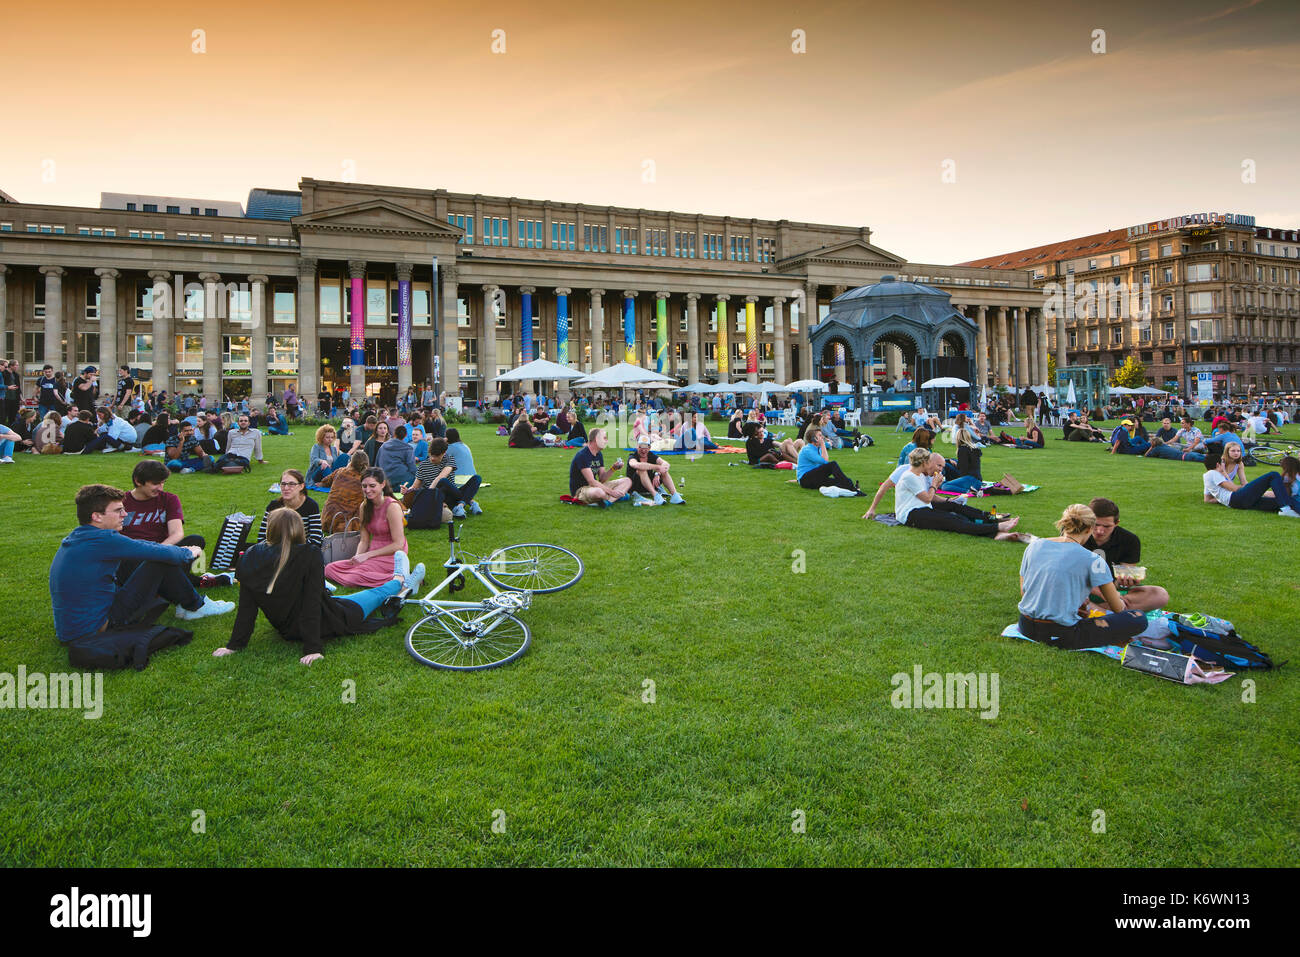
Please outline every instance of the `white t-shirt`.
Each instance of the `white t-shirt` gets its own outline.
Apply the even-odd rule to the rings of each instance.
[[[897,467],[890,475],[888,481],[894,485],[897,486],[902,476],[910,470],[910,465],[906,464]]]
[[[898,481],[895,491],[895,516],[900,523],[905,523],[909,514],[917,508],[929,508],[930,505],[920,500],[917,495],[928,490],[930,486],[931,480],[927,475],[914,473],[909,467]]]
[[[1229,507],[1232,491],[1222,485],[1228,479],[1217,468],[1209,470],[1204,473],[1203,484],[1204,494],[1216,498],[1219,503]]]
[[[1263,415],[1256,415],[1249,419],[1250,427],[1258,434],[1262,434],[1266,432],[1268,428],[1268,421]]]

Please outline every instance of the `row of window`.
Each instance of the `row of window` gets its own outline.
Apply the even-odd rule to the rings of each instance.
[[[772,333],[775,329],[773,307],[767,306],[756,311],[756,318],[761,324],[762,333]],[[457,298],[457,323],[460,328],[469,328],[472,324],[468,298]],[[786,311],[792,335],[799,332],[799,306],[793,302]],[[508,314],[501,303],[494,303],[495,327],[501,330],[507,327]],[[717,333],[717,318],[715,309],[699,316],[709,333]],[[678,330],[682,333],[688,333],[687,308],[683,304],[677,317]],[[741,308],[734,311],[736,333],[745,332],[745,310]],[[542,327],[542,321],[535,311],[531,318],[532,329],[539,331]],[[588,314],[583,321],[583,328],[591,330],[591,318]],[[614,331],[615,338],[618,333],[617,327]],[[571,328],[574,322],[570,318]]]
[[[464,369],[478,366],[480,344],[478,339],[462,338],[458,340],[458,365]],[[515,356],[515,363],[500,366],[503,372],[523,361],[516,341],[507,339],[497,339],[496,354],[499,362],[502,356]],[[773,372],[775,361],[774,343],[757,343],[756,352],[760,371]],[[729,351],[733,368],[744,369],[748,354],[745,342],[731,342]],[[683,366],[689,360],[689,343],[679,342],[670,345],[669,355],[674,366]],[[558,354],[555,341],[534,340],[535,358],[547,359]],[[717,342],[707,342],[702,345],[706,371],[715,371],[717,362]],[[655,343],[645,343],[645,362],[650,367],[655,363],[657,348]],[[604,361],[608,364],[614,351],[622,352],[622,344],[606,342],[604,346]],[[582,348],[586,362],[590,362],[591,344],[586,342]],[[468,374],[477,374],[476,370]]]
[[[157,204],[153,203],[138,204],[134,202],[127,202],[126,211],[137,211],[137,206],[140,206],[139,210],[148,213],[155,213],[159,212]],[[169,214],[179,214],[183,211],[179,205],[165,205],[165,211]],[[204,207],[202,215],[213,217],[218,216],[218,209]],[[192,206],[188,209],[188,215],[200,215],[200,207]]]
[[[175,336],[174,354],[176,368],[201,368],[204,354],[203,336],[179,334]],[[298,363],[299,336],[276,335],[267,337],[267,355],[269,364],[279,367]],[[252,366],[252,337],[247,335],[222,336],[222,363],[231,366]],[[152,363],[154,351],[154,334],[127,335],[127,363],[132,366]],[[100,333],[81,332],[75,334],[75,362],[78,367],[86,363],[100,363]],[[32,365],[44,362],[45,334],[42,330],[23,332],[22,362]],[[14,355],[14,332],[6,333],[8,354]]]
[[[776,262],[776,239],[760,236],[756,253],[752,248],[750,236],[732,236],[729,257],[733,261],[750,262],[756,254],[758,262]],[[510,223],[506,218],[484,216],[480,245],[512,246]],[[543,220],[519,219],[516,223],[516,237],[513,242],[519,248],[545,248]],[[552,221],[549,248],[574,251],[577,245],[576,223]],[[637,255],[642,232],[639,227],[615,226],[613,250],[622,255]],[[609,252],[609,229],[607,225],[583,224],[583,252]],[[653,226],[644,230],[645,255],[669,256],[669,230]],[[680,258],[696,258],[697,233],[691,231],[674,230],[671,255]],[[448,213],[447,222],[465,232],[458,244],[474,244],[475,216]],[[703,237],[703,259],[724,259],[723,234],[705,233]]]

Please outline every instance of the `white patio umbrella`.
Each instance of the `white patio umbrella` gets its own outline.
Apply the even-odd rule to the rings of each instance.
[[[497,382],[518,381],[566,381],[581,378],[586,374],[571,367],[562,365],[545,359],[537,359],[517,367],[493,379]]]
[[[1072,407],[1077,405],[1077,401],[1074,380],[1070,379],[1068,383],[1068,387],[1066,399],[1067,404]]]
[[[589,388],[615,388],[636,385],[651,385],[671,388],[676,380],[672,377],[624,361],[582,378],[575,383],[578,387]]]
[[[711,393],[717,391],[717,388],[713,385],[701,382],[695,382],[681,387],[675,388],[674,391],[693,393]]]
[[[807,379],[809,380],[799,380],[789,383],[784,387],[784,391],[791,392],[822,392],[828,389],[827,384],[819,380]]]
[[[943,405],[944,415],[947,416],[948,405],[946,392],[950,388],[969,388],[970,383],[965,380],[955,377],[938,377],[924,381],[921,385],[921,389],[943,389]]]
[[[1133,394],[1136,390],[1121,386],[1111,386],[1109,390],[1110,394],[1115,395],[1128,395]]]

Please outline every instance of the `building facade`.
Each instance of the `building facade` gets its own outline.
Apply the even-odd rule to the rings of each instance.
[[[973,261],[966,266],[1027,270],[1047,300],[1057,291],[1074,290],[1075,307],[1050,331],[1059,356],[1058,328],[1065,338],[1065,365],[1104,365],[1117,370],[1131,354],[1144,364],[1148,384],[1184,395],[1196,395],[1198,373],[1211,375],[1215,396],[1297,392],[1300,370],[1300,231],[1256,226],[1251,216],[1209,213],[1153,222]]]
[[[744,378],[783,382],[815,376],[897,378],[908,361],[905,345],[884,344],[873,358],[811,354],[807,325],[826,316],[831,298],[889,275],[942,288],[978,328],[976,369],[989,384],[1036,383],[1045,378],[1048,332],[1038,291],[1024,270],[920,265],[873,245],[869,228],[646,210],[304,179],[298,191],[253,189],[244,215],[233,215],[240,204],[107,194],[100,209],[0,202],[0,323],[5,349],[32,379],[46,362],[57,368],[129,365],[152,390],[236,396],[295,386],[306,395],[345,388],[389,399],[399,390],[429,382],[470,399],[497,393],[492,378],[530,358],[549,358],[591,372],[625,359],[692,381]]]

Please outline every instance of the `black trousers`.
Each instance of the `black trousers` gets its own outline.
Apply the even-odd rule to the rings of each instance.
[[[808,489],[817,489],[827,486],[835,486],[856,491],[856,485],[845,475],[837,462],[830,461],[806,473],[798,480],[801,487]]]
[[[997,523],[990,520],[987,512],[953,502],[936,500],[927,508],[915,508],[909,513],[905,525],[916,528],[947,531],[984,537],[994,537],[998,532]]]
[[[458,486],[450,477],[442,480],[436,487],[442,494],[442,498],[453,508],[458,504],[465,504],[471,502],[481,484],[481,476],[475,475],[462,486]]]
[[[1111,645],[1125,645],[1148,627],[1145,613],[1131,610],[1107,615],[1097,618],[1083,618],[1070,627],[1053,621],[1043,621],[1020,615],[1018,626],[1022,634],[1036,641],[1064,649],[1073,650]]]
[[[135,574],[143,565],[152,565],[164,570],[175,569],[189,590],[177,587],[172,590],[179,598],[164,595],[157,589],[148,595],[158,594],[175,604],[179,604],[189,610],[196,610],[203,603],[193,585],[194,579],[189,575],[188,566],[175,566],[152,562],[124,561],[119,564],[115,581],[123,591]],[[195,534],[184,537],[177,545],[181,547],[195,545],[203,549],[207,547],[203,536]],[[173,576],[163,575],[162,577],[169,580]],[[123,592],[119,590],[118,596],[119,600]],[[137,600],[136,595],[127,600]]]

